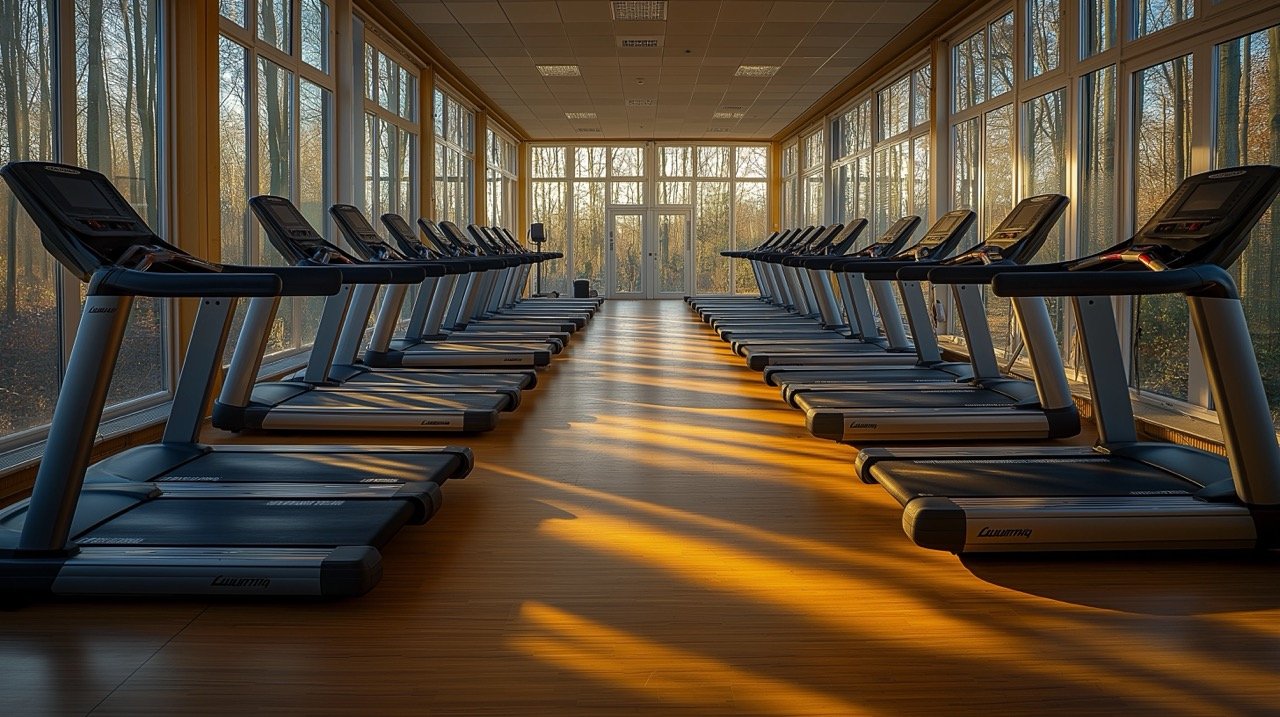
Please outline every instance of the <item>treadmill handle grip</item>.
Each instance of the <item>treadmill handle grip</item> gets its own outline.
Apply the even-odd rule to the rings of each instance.
[[[336,294],[342,285],[342,275],[336,267],[315,265],[294,267],[252,266],[224,266],[224,269],[239,273],[267,275],[276,277],[280,281],[279,296],[326,296]]]
[[[265,274],[230,272],[186,273],[156,273],[117,267],[108,267],[95,272],[90,279],[87,294],[91,296],[133,296],[166,298],[269,297],[278,295],[281,288],[280,278]]]
[[[862,273],[867,280],[892,280],[898,277],[901,271],[915,266],[917,262],[911,261],[894,260],[886,258],[881,259],[866,257],[858,257],[856,258],[846,258],[834,264],[833,271],[844,273]]]
[[[928,280],[936,284],[989,284],[998,276],[1013,272],[1017,272],[1037,275],[1061,270],[1061,264],[1025,265],[1006,263],[997,264],[942,267],[935,266],[926,272]]]
[[[998,277],[993,281],[993,291],[996,295],[1009,297],[1026,296],[1104,296],[1183,294],[1205,297],[1234,299],[1239,296],[1234,280],[1224,269],[1215,265],[1201,265],[1165,271],[1134,270],[1118,271],[1056,271],[1041,273],[1012,272]]]

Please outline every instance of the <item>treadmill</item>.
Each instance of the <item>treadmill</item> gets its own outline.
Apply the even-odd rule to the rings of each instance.
[[[274,297],[251,299],[244,323],[212,414],[213,426],[224,430],[349,431],[473,432],[495,429],[500,412],[513,410],[518,404],[521,390],[513,387],[480,392],[378,389],[364,390],[305,380],[255,381],[267,348],[280,299]],[[344,284],[419,284],[428,273],[442,275],[442,267],[426,263],[366,265],[322,238],[289,199],[266,195],[249,199],[249,205],[262,226],[270,244],[294,265],[318,264],[336,267],[342,274]],[[346,316],[352,293],[346,289],[326,299],[318,334],[329,339]],[[332,340],[314,345],[311,361],[330,362],[336,347]]]
[[[843,318],[836,302],[818,302],[822,321],[816,325],[805,322],[790,322],[783,325],[772,325],[749,328],[726,327],[719,332],[723,339],[729,340],[739,356],[749,346],[772,349],[793,346],[813,347],[816,342],[847,340],[878,345],[887,350],[898,350],[893,341],[887,342],[881,337],[869,312],[859,311],[851,302],[852,291],[849,284],[859,279],[858,275],[833,275],[833,267],[852,259],[885,257],[898,254],[910,239],[920,222],[919,216],[903,216],[869,245],[854,253],[819,256],[799,256],[783,258],[782,264],[803,270],[813,284],[830,286],[834,281],[840,285],[839,297],[848,321]],[[903,350],[911,349],[903,332],[894,333],[889,334],[904,345]],[[895,316],[897,312],[896,305],[889,297]],[[896,316],[899,327],[902,321]]]
[[[871,383],[793,394],[793,404],[806,412],[806,423],[813,435],[838,441],[964,440],[1066,438],[1080,431],[1078,410],[1071,395],[1045,300],[1033,297],[1015,299],[1012,309],[1032,361],[1032,381],[999,374],[981,290],[994,269],[1020,265],[1038,251],[1069,202],[1064,195],[1044,194],[1023,199],[991,234],[986,242],[951,261],[952,278],[933,278],[946,270],[920,266],[906,266],[895,273],[905,279],[929,278],[935,285],[950,284],[959,309],[965,337],[976,368],[974,379],[959,383]],[[874,277],[874,269],[863,272]]]
[[[764,368],[764,379],[767,384],[783,387],[784,398],[791,401],[791,394],[811,390],[872,382],[946,382],[973,378],[972,365],[968,362],[943,361],[929,303],[919,280],[895,280],[895,284],[906,312],[914,350],[910,364],[898,353],[868,354],[865,362],[837,365],[810,364],[804,365],[772,365]],[[896,277],[896,269],[910,265],[937,264],[951,255],[974,223],[976,215],[973,211],[961,209],[946,213],[926,232],[919,242],[895,255],[879,258],[841,260],[833,265],[833,271],[842,274],[861,274],[863,269],[872,268]],[[844,296],[846,304],[860,305],[852,311],[855,316],[870,309],[864,308],[868,298],[861,290],[867,282],[846,282]],[[881,300],[893,301],[877,293],[876,298],[883,314],[890,313]]]
[[[773,249],[752,254],[752,260],[777,288],[779,296],[774,305],[757,304],[719,309],[709,308],[701,312],[717,332],[754,329],[773,326],[778,319],[790,322],[806,318],[820,319],[833,325],[839,322],[834,290],[829,281],[818,281],[797,267],[784,265],[784,259],[797,256],[842,256],[853,247],[867,224],[866,219],[857,219],[846,225],[837,223],[829,226],[809,228],[797,236],[796,240],[784,249]]]
[[[465,476],[471,470],[471,452],[466,448],[360,449],[344,447],[206,446],[196,443],[237,298],[334,294],[342,276],[332,268],[231,267],[201,261],[156,237],[102,173],[50,162],[13,162],[0,169],[0,174],[41,231],[42,244],[69,271],[88,283],[85,304],[31,498],[0,510],[0,592],[9,597],[43,594],[358,595],[370,590],[382,574],[379,548],[406,523],[426,521],[439,505],[439,482]],[[162,443],[132,448],[91,466],[91,453],[135,296],[200,298],[200,307]]]
[[[363,357],[364,365],[377,368],[485,369],[489,370],[532,369],[550,364],[553,348],[546,342],[516,343],[475,341],[456,339],[444,332],[446,327],[456,327],[469,302],[474,306],[477,292],[455,290],[460,284],[459,278],[476,265],[493,267],[496,263],[483,257],[466,257],[466,264],[458,265],[452,273],[446,273],[430,292],[424,284],[415,303],[407,334],[403,340],[393,340],[393,333],[399,317],[398,308],[392,312],[385,302]],[[427,259],[431,254],[399,215],[389,215],[382,218],[402,255],[416,259]],[[392,216],[396,221],[387,221]]]
[[[453,247],[454,256],[482,257],[489,261],[468,277],[463,292],[463,311],[454,329],[461,330],[475,329],[484,330],[515,330],[519,332],[532,332],[551,328],[571,332],[585,325],[594,310],[577,307],[522,306],[504,310],[502,304],[508,293],[515,291],[516,277],[523,272],[515,270],[529,264],[530,257],[526,255],[512,255],[487,241],[480,242],[464,233],[452,222],[433,222],[419,217],[417,224],[436,247]]]
[[[1040,267],[1010,268],[993,279],[994,293],[1009,297],[1068,296],[1080,328],[1099,439],[1095,447],[867,449],[858,458],[858,474],[865,480],[878,482],[904,506],[903,528],[918,546],[958,553],[990,552],[1183,549],[1271,549],[1280,547],[1280,449],[1239,294],[1228,269],[1244,250],[1252,229],[1280,192],[1280,167],[1247,166],[1208,172],[1187,178],[1131,239],[1089,257]],[[1114,313],[1113,296],[1183,294],[1205,363],[1212,400],[1222,428],[1225,457],[1186,446],[1138,440]]]

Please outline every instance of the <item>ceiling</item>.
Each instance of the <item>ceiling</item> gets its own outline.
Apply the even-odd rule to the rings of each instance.
[[[696,138],[771,139],[936,2],[932,0],[678,0],[632,3],[632,8],[649,9],[665,4],[666,21],[615,20],[612,0],[395,0],[396,4],[494,103],[522,126],[531,139],[633,139]],[[578,65],[579,77],[543,77],[536,65]],[[770,77],[735,77],[740,65],[769,65],[781,68]],[[621,47],[620,39],[655,41],[659,47]],[[595,118],[568,119],[565,113],[595,113]]]

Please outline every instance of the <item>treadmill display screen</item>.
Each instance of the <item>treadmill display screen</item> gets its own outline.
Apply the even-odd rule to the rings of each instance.
[[[413,232],[403,218],[398,215],[387,215],[384,219],[391,229],[401,236],[407,239],[413,237]]]
[[[290,204],[283,202],[271,202],[266,205],[279,224],[286,230],[292,233],[300,231],[315,234],[313,228],[308,224],[303,216]]]
[[[85,177],[50,173],[45,176],[65,203],[77,210],[114,215],[120,213],[113,199],[105,194],[96,181]]]
[[[1177,209],[1175,214],[1190,213],[1216,213],[1226,205],[1240,186],[1242,181],[1228,181],[1226,182],[1207,182],[1198,186],[1188,195]]]
[[[1046,202],[1030,203],[1025,202],[1017,207],[1013,215],[1006,219],[1002,226],[1012,229],[1025,229],[1031,227],[1042,212],[1047,204]]]
[[[937,223],[931,233],[941,234],[946,233],[950,233],[964,218],[966,214],[962,212],[949,213],[943,216]]]

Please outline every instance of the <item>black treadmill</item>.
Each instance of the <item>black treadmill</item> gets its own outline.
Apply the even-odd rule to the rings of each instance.
[[[1280,192],[1280,167],[1248,166],[1204,173],[1187,178],[1131,239],[1090,257],[1043,266],[994,269],[993,291],[1005,297],[1069,296],[1080,329],[1099,440],[1095,447],[867,449],[858,458],[858,473],[864,480],[880,482],[904,507],[903,528],[918,546],[956,552],[1171,549],[1264,549],[1280,547],[1280,449],[1238,291],[1227,269],[1246,247],[1252,229]],[[1212,399],[1222,427],[1225,457],[1182,445],[1138,440],[1111,297],[1183,293],[1205,362]]]
[[[472,456],[466,448],[365,450],[340,447],[204,446],[195,442],[219,364],[237,298],[332,294],[340,288],[340,272],[326,268],[230,267],[199,260],[158,238],[102,174],[66,165],[44,162],[13,162],[0,169],[1,176],[41,230],[42,243],[65,268],[88,283],[85,304],[31,498],[0,511],[0,592],[8,596],[41,594],[358,595],[370,589],[382,575],[379,548],[406,523],[426,521],[438,506],[440,482],[469,472]],[[162,443],[130,449],[90,467],[91,454],[133,300],[135,296],[199,298],[200,308]]]
[[[765,383],[783,387],[783,395],[790,403],[792,394],[811,390],[874,382],[950,382],[974,377],[970,362],[943,361],[932,319],[931,308],[919,280],[895,280],[898,292],[906,311],[914,350],[912,363],[900,361],[897,355],[867,356],[866,363],[854,365],[826,365],[820,364],[774,365],[764,368]],[[892,272],[895,277],[897,268],[919,264],[935,265],[951,256],[974,223],[977,214],[963,209],[949,212],[940,217],[917,243],[897,254],[880,258],[846,259],[835,262],[831,269],[838,274],[861,274],[863,269],[880,267]],[[868,298],[857,294],[861,287],[851,282],[844,285],[852,295],[845,303],[865,304]]]
[[[1013,312],[1024,337],[1028,354],[1034,356],[1032,381],[999,374],[996,363],[981,290],[994,269],[1021,265],[1039,249],[1069,203],[1064,195],[1048,194],[1024,198],[981,245],[951,260],[953,279],[932,277],[943,269],[912,265],[897,269],[896,276],[906,279],[928,278],[936,285],[950,285],[960,311],[967,345],[974,357],[975,377],[969,381],[946,383],[872,383],[809,391],[792,395],[793,405],[806,411],[806,422],[813,435],[839,441],[884,441],[962,439],[966,440],[1063,438],[1076,435],[1080,429],[1078,410],[1070,392],[1046,303],[1037,297],[1014,300]],[[863,270],[871,279],[893,267]]]
[[[331,386],[328,382],[301,380],[255,381],[266,351],[279,299],[252,299],[212,416],[213,426],[226,430],[475,432],[495,429],[501,412],[513,410],[519,403],[520,389],[512,387],[482,391],[422,390]],[[248,203],[272,246],[294,266],[320,265],[336,267],[343,274],[343,284],[417,284],[427,277],[443,275],[443,268],[429,263],[407,264],[365,264],[322,238],[288,198],[266,195],[251,198]],[[327,299],[317,336],[332,338],[348,312],[351,296],[349,288]],[[331,341],[314,344],[312,361],[331,362],[336,345]]]

